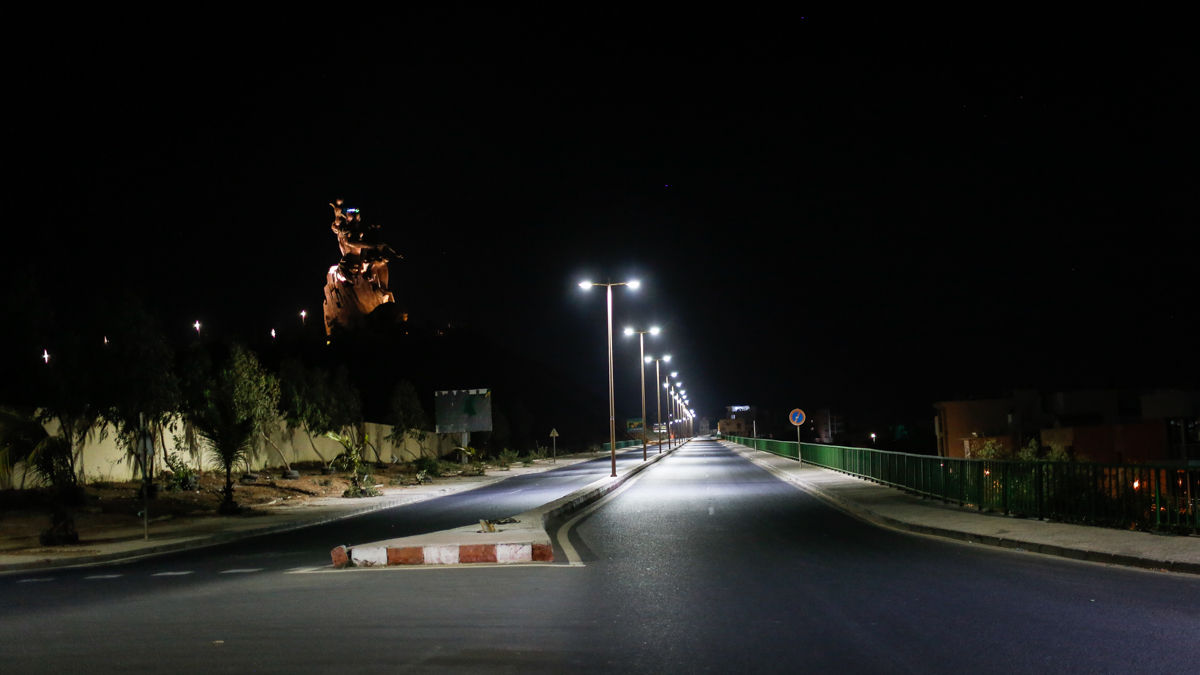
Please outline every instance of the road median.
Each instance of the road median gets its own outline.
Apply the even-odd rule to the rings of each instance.
[[[685,442],[619,473],[616,477],[605,477],[567,495],[509,518],[495,525],[496,532],[484,532],[478,524],[425,534],[349,546],[338,546],[330,552],[334,568],[415,565],[451,565],[473,563],[513,564],[512,563],[554,562],[553,546],[545,525],[552,519],[580,509],[602,498],[618,488],[631,478],[682,447]]]

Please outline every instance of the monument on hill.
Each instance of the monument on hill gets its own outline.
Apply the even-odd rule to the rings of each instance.
[[[358,209],[345,207],[340,199],[333,203],[334,219],[331,227],[337,238],[342,256],[338,264],[329,269],[325,286],[324,317],[327,334],[332,333],[336,325],[349,330],[361,328],[369,316],[391,322],[407,320],[407,316],[398,307],[388,285],[388,260],[402,257],[382,241],[379,225],[364,226]]]

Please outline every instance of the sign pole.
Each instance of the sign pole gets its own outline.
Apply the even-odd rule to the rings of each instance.
[[[800,429],[806,418],[804,411],[798,408],[792,411],[789,415],[789,421],[796,427],[797,437],[797,459],[803,466],[801,439]]]
[[[552,440],[552,463],[556,463],[556,440],[559,435],[555,428],[549,433]]]

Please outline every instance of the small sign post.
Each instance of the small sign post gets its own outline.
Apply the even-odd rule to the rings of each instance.
[[[792,411],[789,415],[789,421],[796,427],[797,435],[797,458],[800,463],[803,464],[801,449],[801,439],[800,430],[806,418],[804,411],[798,408]]]
[[[552,440],[552,463],[556,463],[556,440],[559,435],[555,428],[549,433]]]

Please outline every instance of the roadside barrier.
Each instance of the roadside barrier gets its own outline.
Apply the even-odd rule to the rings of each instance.
[[[730,436],[723,436],[726,441],[888,485],[925,497],[1019,516],[1120,528],[1191,533],[1200,529],[1197,503],[1200,499],[1200,469],[1161,464],[1129,464],[947,458],[871,449]]]
[[[616,445],[616,449],[622,449],[634,446],[640,446],[643,442],[640,440],[626,440],[624,441],[618,441]],[[611,452],[610,443],[606,442],[602,444],[603,452]]]

